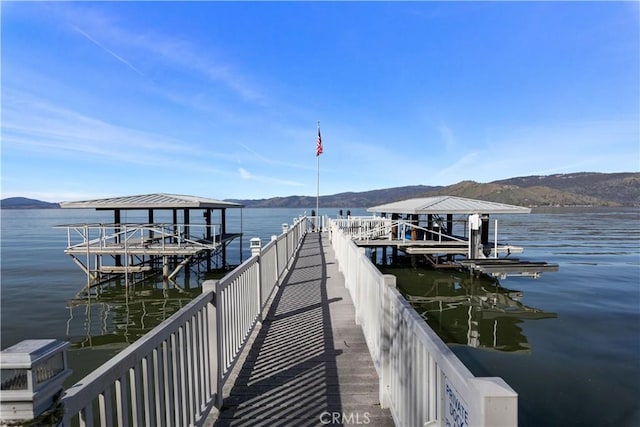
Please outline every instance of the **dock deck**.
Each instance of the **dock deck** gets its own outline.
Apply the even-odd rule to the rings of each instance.
[[[216,420],[211,420],[208,425],[221,426],[248,425],[256,426],[287,425],[294,426],[364,424],[383,426],[394,426],[390,411],[380,407],[378,378],[361,328],[355,322],[355,311],[350,295],[344,284],[344,278],[338,269],[328,237],[325,233],[308,233],[291,269],[276,293],[260,328],[256,328],[235,368],[228,386],[224,390],[224,405]]]

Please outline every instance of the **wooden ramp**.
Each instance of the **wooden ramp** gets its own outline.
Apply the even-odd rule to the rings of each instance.
[[[275,295],[261,327],[255,331],[234,371],[235,379],[225,389],[223,407],[217,418],[208,424],[218,426],[310,426],[364,424],[379,426],[394,426],[390,412],[380,408],[378,378],[360,326],[356,325],[352,301],[344,285],[344,277],[339,271],[326,233],[311,233],[306,235],[292,268]]]

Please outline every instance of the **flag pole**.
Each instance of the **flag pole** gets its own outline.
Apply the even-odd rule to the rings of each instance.
[[[319,202],[320,180],[320,155],[322,152],[322,145],[320,131],[320,123],[318,120],[318,137],[316,150],[317,164],[317,185],[316,208],[316,216],[317,214],[316,224],[319,224],[320,213],[319,210]]]

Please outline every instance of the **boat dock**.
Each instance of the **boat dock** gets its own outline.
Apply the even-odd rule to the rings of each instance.
[[[252,256],[221,279],[204,281],[201,295],[63,393],[59,392],[69,372],[65,350],[70,344],[53,340],[27,340],[3,351],[0,361],[3,377],[0,418],[3,422],[44,418],[53,425],[153,425],[176,426],[281,425],[344,425],[355,424],[413,426],[440,425],[517,426],[517,394],[500,378],[475,377],[413,309],[396,288],[394,276],[381,274],[347,233],[330,219],[318,232],[318,218],[301,217],[263,246],[258,238],[251,241]],[[38,372],[39,382],[22,387],[28,371]]]
[[[515,275],[537,277],[543,272],[558,271],[558,265],[544,262],[531,262],[507,257],[524,252],[524,248],[499,241],[497,219],[491,228],[490,214],[528,214],[532,209],[524,207],[452,196],[435,196],[411,199],[372,207],[367,210],[381,216],[350,217],[334,221],[338,228],[348,234],[358,246],[367,249],[374,264],[397,263],[400,252],[410,258],[413,265],[421,261],[436,269],[444,268],[467,269],[475,273],[480,273],[502,278]]]
[[[261,325],[253,334],[224,393],[224,405],[213,426],[262,426],[285,425],[298,426],[328,424],[355,424],[356,422],[378,426],[394,426],[389,409],[380,409],[379,384],[362,329],[356,323],[354,306],[336,262],[327,233],[308,233],[305,238],[289,273],[281,284]]]
[[[242,254],[242,230],[235,232],[227,232],[226,209],[243,207],[239,204],[201,197],[158,193],[151,194],[72,202],[62,202],[60,207],[68,209],[93,209],[103,211],[113,211],[113,223],[86,223],[60,225],[56,227],[67,229],[67,247],[65,251],[87,275],[87,287],[103,284],[119,276],[125,276],[125,283],[129,283],[130,276],[161,273],[166,280],[173,280],[182,269],[191,264],[205,264],[206,272],[214,268],[223,269],[228,267],[226,252],[227,245],[236,239],[240,239],[240,250]],[[122,212],[146,212],[148,223],[128,223],[122,221]],[[171,223],[153,222],[162,211],[171,213]],[[201,223],[191,221],[194,210],[205,220]]]

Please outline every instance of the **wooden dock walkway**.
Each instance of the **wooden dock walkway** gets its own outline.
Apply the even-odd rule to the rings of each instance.
[[[216,420],[211,420],[207,425],[222,426],[307,426],[365,424],[377,426],[394,426],[389,409],[380,409],[378,378],[360,326],[355,324],[355,310],[348,292],[344,285],[344,276],[339,272],[327,233],[309,233],[305,237],[291,269],[276,293],[260,328],[256,328],[234,370],[234,377],[224,389],[224,405]]]

